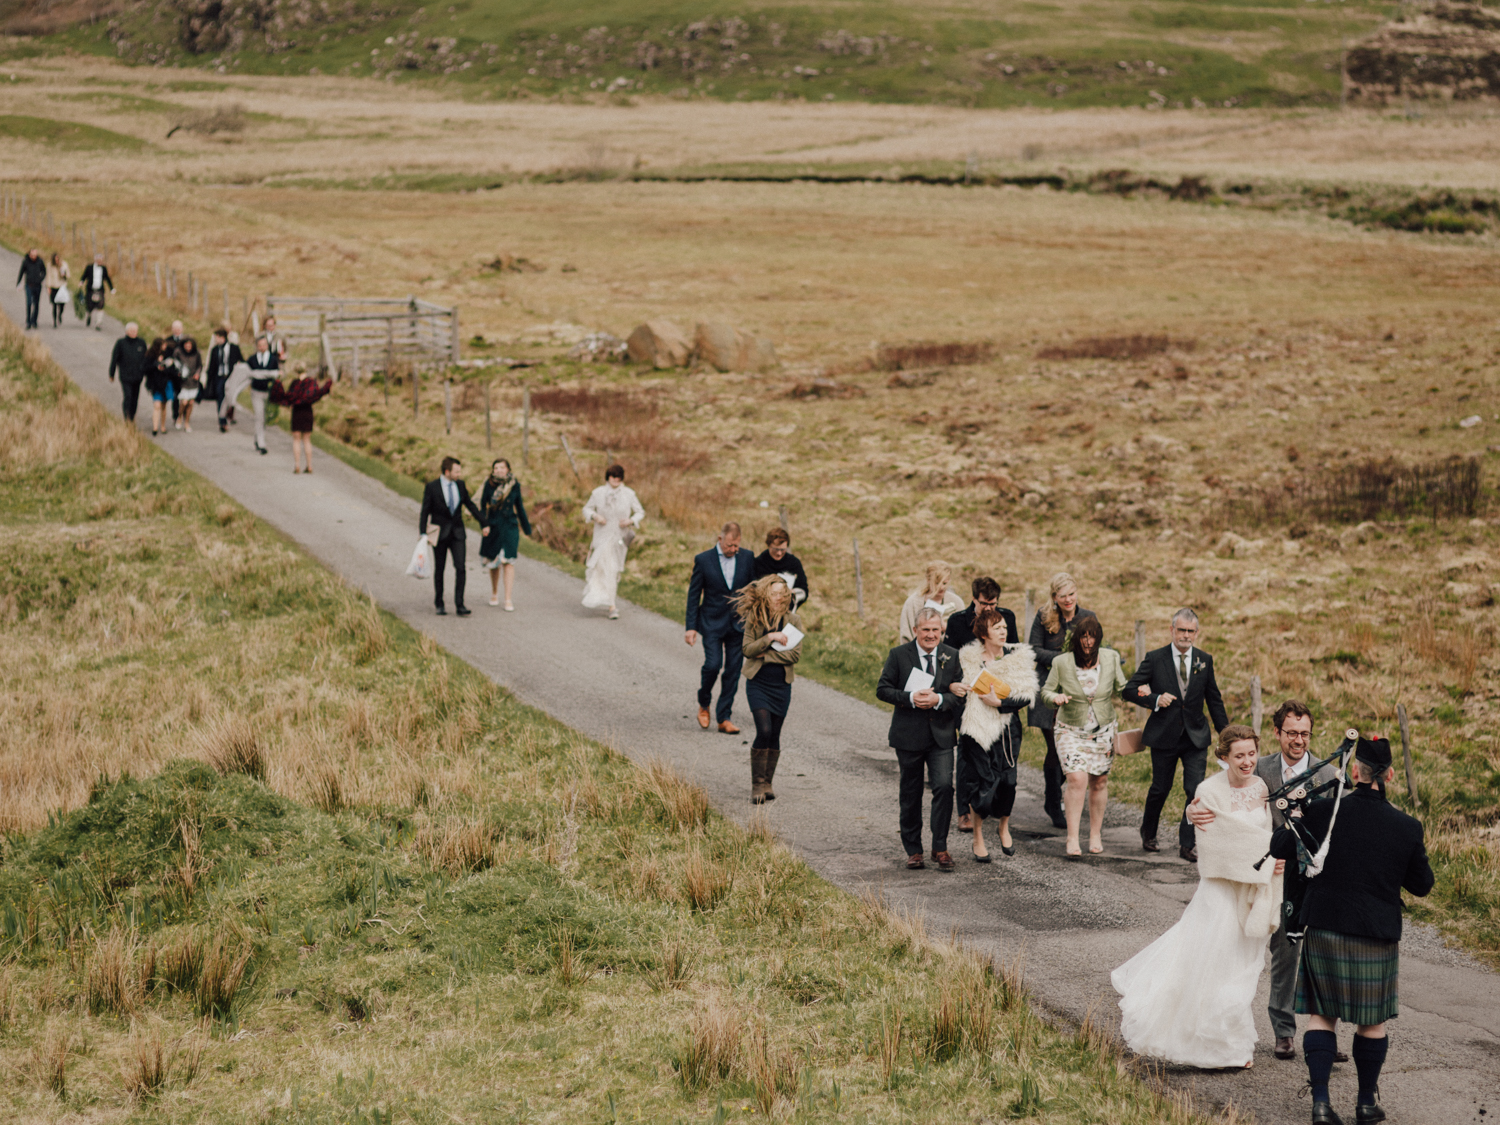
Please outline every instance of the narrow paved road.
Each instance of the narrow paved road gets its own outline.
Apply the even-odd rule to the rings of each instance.
[[[705,786],[718,809],[741,822],[749,817],[747,745],[742,739],[702,732],[692,715],[700,649],[685,648],[680,625],[623,602],[619,621],[582,609],[580,580],[525,558],[518,564],[516,613],[490,609],[478,590],[486,577],[473,570],[472,618],[434,617],[430,585],[403,574],[416,537],[417,505],[321,453],[313,476],[292,476],[289,436],[273,429],[268,457],[255,454],[244,422],[227,436],[210,423],[159,439],[165,450],[304,547],[331,570],[534,706],[639,760],[658,754]],[[1026,770],[1016,810],[1018,856],[984,867],[968,861],[966,837],[955,837],[958,873],[906,872],[896,830],[896,763],[885,741],[887,718],[876,708],[806,680],[797,681],[775,803],[767,807],[776,831],[822,875],[850,891],[879,886],[893,904],[923,910],[934,933],[951,929],[1003,960],[1023,953],[1029,984],[1044,1005],[1076,1020],[1092,1008],[1108,1019],[1118,1015],[1107,973],[1173,923],[1196,886],[1196,870],[1173,856],[1147,857],[1140,851],[1133,810],[1117,805],[1105,830],[1108,857],[1070,862],[1040,808],[1040,774]],[[1402,953],[1402,1009],[1382,1090],[1394,1122],[1480,1122],[1500,1112],[1500,977],[1438,943],[1431,931],[1413,930]],[[1230,1101],[1264,1123],[1306,1121],[1309,1103],[1297,1098],[1306,1070],[1272,1057],[1263,978],[1256,1013],[1262,1037],[1253,1071],[1228,1073],[1170,1069],[1171,1078],[1218,1106]],[[63,329],[38,333],[79,385],[117,411],[119,391],[106,381],[108,355],[121,326],[90,332],[70,319]],[[1356,1080],[1351,1064],[1337,1067],[1333,1095],[1351,1122]],[[0,305],[15,323],[23,323],[21,291],[5,288]],[[568,688],[581,674],[598,688],[584,701]],[[0,250],[0,270],[14,277],[16,255]],[[750,729],[748,714],[736,713],[737,724]]]

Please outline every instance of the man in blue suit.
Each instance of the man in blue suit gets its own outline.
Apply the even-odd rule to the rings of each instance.
[[[716,716],[719,732],[736,735],[740,730],[729,721],[742,667],[742,624],[733,611],[730,598],[753,580],[753,561],[750,552],[740,552],[741,528],[736,522],[728,522],[723,526],[715,547],[696,556],[687,598],[685,642],[693,646],[701,633],[704,644],[704,660],[698,697],[698,722],[706,730],[710,724],[709,708],[714,681],[722,673]]]

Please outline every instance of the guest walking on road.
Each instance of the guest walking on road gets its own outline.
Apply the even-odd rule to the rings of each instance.
[[[514,608],[512,600],[515,564],[519,551],[519,538],[522,533],[531,536],[532,530],[524,505],[521,483],[514,475],[508,460],[501,458],[492,462],[491,473],[482,490],[480,504],[482,535],[480,554],[490,575],[492,591],[489,605],[499,605],[499,589],[503,570],[504,596],[504,611],[511,612]]]
[[[244,360],[237,343],[230,343],[228,329],[220,328],[213,332],[213,341],[208,357],[204,380],[203,401],[214,403],[220,432],[226,432],[228,426],[224,404],[226,390],[235,367]]]
[[[178,368],[168,341],[160,337],[152,342],[148,351],[146,367],[146,385],[152,401],[152,436],[167,433],[168,403],[175,402]]]
[[[300,471],[311,474],[312,435],[315,423],[314,404],[332,391],[333,380],[328,378],[321,382],[307,375],[305,364],[298,362],[293,369],[294,378],[284,386],[279,380],[272,385],[271,400],[291,408],[290,426],[294,458],[294,476],[298,473],[304,457],[306,468]]]
[[[646,514],[635,492],[624,484],[625,469],[616,463],[605,471],[605,483],[594,490],[583,509],[583,518],[593,525],[593,539],[586,565],[586,577],[582,605],[587,608],[607,607],[609,619],[617,619],[619,615],[616,605],[618,583],[623,571],[629,546]]]
[[[25,302],[25,330],[38,329],[39,311],[43,288],[47,275],[47,267],[37,248],[31,248],[22,259],[18,273],[17,286],[24,286]]]
[[[449,456],[441,460],[441,477],[426,484],[419,519],[419,532],[427,536],[433,548],[433,570],[434,598],[437,615],[447,615],[444,600],[444,574],[447,560],[451,553],[454,567],[454,602],[456,615],[463,618],[471,613],[464,603],[466,576],[466,536],[463,514],[466,509],[482,525],[482,515],[472,501],[463,480],[462,463],[456,458]]]
[[[720,733],[737,734],[740,730],[730,720],[742,664],[742,624],[734,614],[731,599],[752,580],[753,562],[749,551],[741,551],[741,527],[733,521],[724,524],[714,547],[695,556],[687,597],[685,642],[691,647],[702,634],[704,655],[697,701],[697,717],[700,727],[707,730],[710,725],[709,707],[716,677],[720,679],[720,693],[715,715]]]
[[[971,586],[972,602],[966,609],[956,612],[947,620],[944,643],[960,652],[975,639],[973,624],[977,613],[987,609],[998,610],[1005,623],[1004,643],[1015,644],[1018,639],[1014,615],[1011,610],[997,606],[1001,588],[994,578],[982,576],[973,580]],[[969,809],[973,801],[972,776],[968,771],[968,757],[961,752],[957,755],[956,772],[956,793],[959,812],[958,827],[961,832],[972,831],[973,825]]]
[[[103,327],[103,312],[106,302],[106,290],[112,292],[115,287],[107,267],[102,253],[95,253],[93,265],[85,266],[80,280],[85,302],[85,324],[101,331]],[[97,313],[98,323],[94,322]]]
[[[1126,679],[1118,652],[1102,644],[1102,626],[1094,615],[1079,621],[1073,631],[1068,651],[1055,657],[1042,693],[1056,708],[1054,734],[1061,767],[1066,779],[1064,797],[1067,855],[1080,856],[1079,831],[1084,799],[1087,792],[1090,820],[1089,853],[1103,853],[1102,831],[1107,802],[1107,787],[1117,721],[1112,698],[1125,687]]]
[[[130,322],[125,326],[125,335],[117,340],[112,352],[109,370],[109,379],[112,383],[118,375],[122,390],[122,413],[126,422],[133,422],[137,412],[140,387],[148,372],[148,345],[139,335],[138,323]]]
[[[1209,718],[1217,732],[1230,725],[1215,676],[1212,656],[1193,646],[1199,631],[1198,617],[1191,608],[1181,608],[1173,616],[1171,626],[1172,644],[1147,653],[1126,686],[1125,699],[1151,710],[1142,734],[1142,742],[1152,750],[1152,777],[1140,830],[1144,851],[1159,851],[1157,837],[1160,815],[1173,786],[1178,762],[1182,764],[1185,807],[1179,826],[1179,850],[1183,860],[1197,862],[1195,829],[1186,816],[1186,804],[1190,804],[1205,774],[1207,749],[1211,741]]]
[[[733,609],[742,626],[746,698],[757,730],[751,748],[752,803],[760,804],[777,799],[772,786],[781,751],[780,734],[790,705],[794,666],[800,660],[803,625],[794,610],[794,592],[778,573],[751,582],[732,599]]]
[[[765,537],[766,550],[755,558],[752,574],[756,580],[771,574],[779,574],[787,583],[791,590],[795,608],[800,608],[809,597],[810,587],[803,564],[789,549],[789,533],[783,528],[777,527],[770,530]]]
[[[61,257],[60,253],[54,252],[48,262],[46,283],[48,291],[48,301],[54,329],[60,328],[67,303],[72,298],[66,287],[71,275],[68,265]]]
[[[1069,647],[1073,629],[1080,620],[1095,616],[1092,610],[1081,608],[1075,581],[1068,572],[1059,572],[1050,579],[1050,600],[1038,613],[1030,631],[1029,642],[1037,658],[1039,675],[1045,677],[1057,656]],[[1063,773],[1057,751],[1054,733],[1054,709],[1048,706],[1044,694],[1028,710],[1028,726],[1041,732],[1046,748],[1043,766],[1044,784],[1044,810],[1055,828],[1065,828],[1067,824],[1063,808]]]
[[[201,375],[203,364],[202,356],[193,339],[187,338],[176,348],[176,361],[179,371],[177,390],[177,403],[180,413],[177,429],[191,432],[191,418],[197,401],[202,391]]]
[[[932,793],[930,812],[931,856],[941,872],[952,872],[955,868],[947,842],[953,807],[953,779],[957,716],[967,692],[958,653],[942,643],[944,624],[941,610],[925,606],[916,611],[913,640],[890,650],[877,686],[877,698],[894,707],[888,738],[898,758],[900,830],[908,870],[924,869],[921,808],[925,776]]]
[[[972,855],[978,863],[992,862],[984,839],[983,822],[988,817],[997,817],[1000,848],[1007,857],[1016,854],[1009,824],[1017,788],[1018,759],[1023,733],[1018,712],[1032,702],[1038,688],[1035,659],[1029,646],[1007,644],[1007,621],[992,604],[971,617],[969,627],[975,638],[958,651],[964,682],[969,687],[959,727],[959,807],[969,815],[973,834]]]
[[[269,453],[265,442],[266,406],[272,388],[279,374],[280,362],[279,353],[271,348],[266,336],[262,335],[256,338],[255,345],[256,350],[248,360],[248,379],[255,419],[255,447],[261,455]],[[230,390],[237,395],[239,389],[231,384]]]
[[[926,569],[924,583],[920,589],[911,592],[903,606],[899,622],[899,638],[903,643],[911,641],[915,634],[916,615],[924,606],[937,609],[945,622],[949,616],[963,608],[961,597],[949,589],[952,572],[950,565],[941,561],[930,563]]]

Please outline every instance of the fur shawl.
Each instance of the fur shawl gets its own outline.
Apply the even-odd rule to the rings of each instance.
[[[1270,845],[1272,820],[1268,805],[1254,813],[1234,811],[1232,804],[1230,779],[1227,772],[1222,771],[1199,785],[1196,797],[1215,814],[1214,823],[1197,831],[1199,877],[1222,879],[1233,883],[1241,928],[1247,937],[1266,938],[1275,932],[1279,924],[1283,878],[1274,874],[1275,860],[1268,857],[1257,871],[1253,865],[1267,854]]]
[[[991,673],[1010,687],[1012,699],[1018,699],[1028,704],[1034,700],[1039,689],[1034,652],[1028,644],[1005,645],[1005,653],[990,668]],[[1000,738],[1009,720],[1009,716],[984,703],[971,693],[966,698],[959,731],[986,748],[993,746]],[[983,660],[983,641],[976,640],[960,649],[959,657],[964,683],[971,683],[981,671]]]

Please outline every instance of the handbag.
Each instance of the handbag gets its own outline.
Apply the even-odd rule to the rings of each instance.
[[[634,541],[636,537],[636,529],[632,526],[623,530],[621,536],[621,542],[628,549]]]
[[[1134,754],[1140,751],[1142,742],[1143,727],[1130,730],[1117,732],[1114,739],[1113,751],[1115,755],[1127,755]]]

